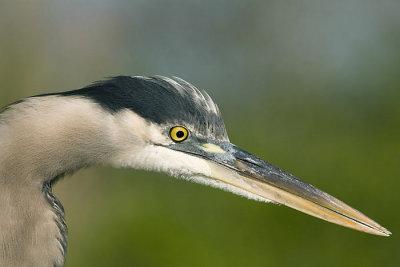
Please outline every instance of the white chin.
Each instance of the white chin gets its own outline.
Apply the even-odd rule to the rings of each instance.
[[[254,200],[262,202],[271,203],[277,203],[275,202],[252,193],[245,190],[223,182],[215,179],[203,176],[195,175],[197,176],[187,177],[182,177],[183,179],[200,184],[201,184],[224,190],[225,191],[230,192],[243,197]]]

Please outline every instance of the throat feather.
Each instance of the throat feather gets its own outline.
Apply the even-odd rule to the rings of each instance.
[[[60,245],[62,250],[61,251],[64,258],[65,260],[67,249],[67,231],[68,231],[65,219],[65,214],[63,206],[61,203],[53,193],[52,190],[52,183],[50,182],[44,182],[42,190],[49,205],[51,206],[52,210],[56,216],[55,222],[59,230],[60,234],[60,236],[56,237]]]

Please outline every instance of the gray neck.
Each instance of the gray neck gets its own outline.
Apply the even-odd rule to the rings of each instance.
[[[16,187],[12,186],[1,186],[0,207],[1,212],[0,225],[0,266],[63,266],[65,258],[67,242],[66,233],[67,229],[64,218],[64,212],[62,206],[52,193],[50,184],[43,184],[42,188],[34,185],[28,185]],[[4,177],[1,177],[2,183],[4,183]]]
[[[75,171],[83,167],[102,163],[103,157],[107,157],[111,149],[107,145],[109,131],[102,128],[107,117],[101,110],[85,100],[63,98],[54,96],[33,99],[20,103],[0,114],[0,266],[64,266],[67,241],[63,207],[52,192],[52,184],[61,176]],[[93,143],[93,140],[105,140],[105,143]]]

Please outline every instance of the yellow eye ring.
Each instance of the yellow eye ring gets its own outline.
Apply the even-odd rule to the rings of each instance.
[[[170,132],[170,136],[173,141],[176,142],[181,142],[187,139],[187,138],[189,134],[188,130],[184,127],[180,126],[176,126],[172,128],[171,128]]]

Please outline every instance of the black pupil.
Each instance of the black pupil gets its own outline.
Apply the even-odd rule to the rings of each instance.
[[[181,138],[183,138],[185,134],[184,133],[183,131],[179,131],[176,133],[176,137]]]

